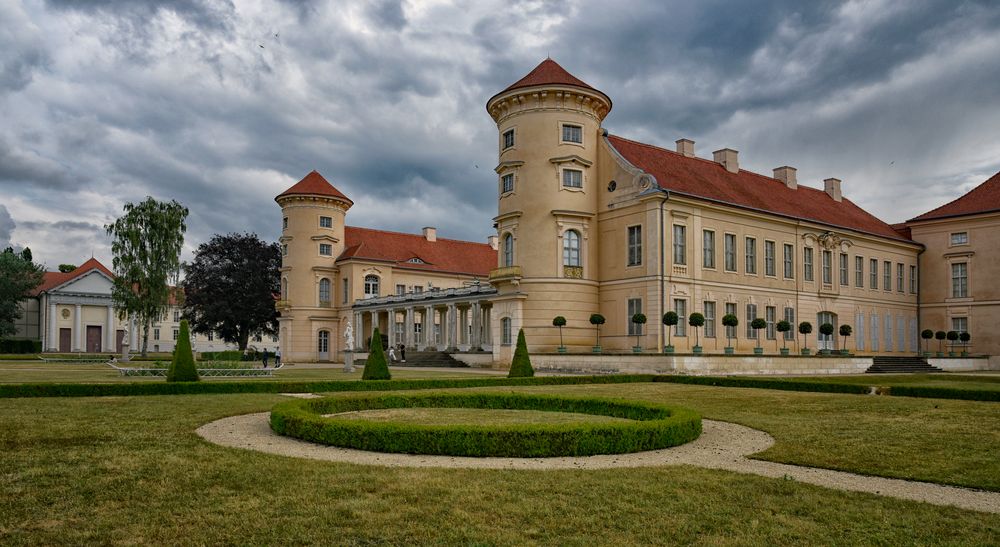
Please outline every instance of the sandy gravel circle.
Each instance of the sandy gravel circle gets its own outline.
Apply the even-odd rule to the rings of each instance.
[[[832,470],[753,460],[745,456],[763,451],[774,444],[774,439],[764,432],[736,424],[703,419],[703,432],[699,438],[687,444],[666,449],[626,454],[573,457],[531,458],[483,458],[377,453],[316,444],[275,434],[269,426],[269,412],[228,417],[205,424],[195,431],[208,442],[228,447],[258,451],[278,455],[346,463],[395,467],[425,467],[532,470],[545,469],[593,469],[628,468],[683,464],[791,480],[842,490],[855,491],[992,513],[1000,513],[1000,493],[981,491],[922,482],[866,476]]]

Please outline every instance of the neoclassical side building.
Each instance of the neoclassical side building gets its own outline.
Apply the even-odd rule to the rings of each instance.
[[[774,328],[781,319],[815,325],[808,346],[835,349],[844,344],[842,338],[817,336],[821,322],[854,327],[846,347],[858,353],[904,353],[918,350],[919,256],[924,246],[910,238],[905,227],[894,228],[849,201],[836,177],[799,185],[794,166],[778,166],[769,176],[740,169],[738,152],[727,147],[700,158],[693,141],[681,138],[671,150],[610,134],[601,125],[613,106],[609,96],[575,77],[549,58],[524,77],[488,100],[485,107],[497,126],[495,237],[487,244],[439,239],[430,227],[421,234],[402,234],[345,226],[344,219],[353,202],[315,172],[275,198],[283,210],[281,324],[281,344],[287,359],[339,359],[347,321],[354,327],[356,350],[363,350],[375,324],[394,342],[420,348],[483,350],[499,363],[510,362],[517,330],[524,328],[531,351],[556,351],[560,334],[551,321],[559,314],[568,320],[561,334],[570,352],[590,352],[597,334],[588,319],[595,313],[606,317],[600,340],[605,351],[629,351],[636,343],[648,352],[661,352],[669,337],[659,318],[670,309],[685,317],[696,311],[705,314],[706,324],[697,335],[706,353],[722,352],[728,342],[745,353],[759,342],[772,353],[784,343],[795,348],[802,338],[793,332],[783,336]],[[669,336],[678,353],[692,350],[696,334],[683,324]],[[737,315],[741,325],[728,330],[720,324],[724,314]],[[638,326],[629,320],[636,313],[645,313],[650,323]],[[768,325],[758,333],[748,326],[758,316]]]

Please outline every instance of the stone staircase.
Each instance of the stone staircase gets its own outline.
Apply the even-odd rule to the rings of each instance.
[[[873,358],[873,365],[866,370],[866,373],[926,373],[945,372],[941,369],[928,364],[925,358],[917,356],[877,356]]]

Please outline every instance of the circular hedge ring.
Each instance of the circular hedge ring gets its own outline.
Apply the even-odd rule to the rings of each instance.
[[[661,449],[684,444],[697,438],[701,432],[701,417],[694,411],[679,407],[612,399],[580,398],[512,393],[449,393],[439,394],[370,395],[357,397],[334,397],[288,401],[275,406],[271,411],[270,426],[276,433],[316,443],[376,452],[483,457],[546,457],[615,454]],[[384,422],[328,418],[324,415],[356,411],[417,407],[424,408],[464,408],[566,412],[623,418],[630,421],[569,424],[461,425],[429,425],[390,421]]]

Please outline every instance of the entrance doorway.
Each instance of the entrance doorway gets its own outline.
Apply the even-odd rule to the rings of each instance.
[[[824,335],[820,332],[817,336],[818,342],[818,348],[821,350],[834,350],[836,345],[837,325],[837,315],[831,312],[820,312],[817,317],[817,332],[819,331],[819,327],[825,323],[830,323],[834,328],[833,334],[829,335]]]
[[[329,361],[329,348],[330,336],[329,331],[321,330],[318,334],[318,361]]]
[[[69,353],[71,350],[71,339],[72,337],[70,328],[59,328],[59,344],[58,348],[60,353]]]
[[[91,353],[101,353],[102,331],[102,326],[86,326],[86,352]]]

